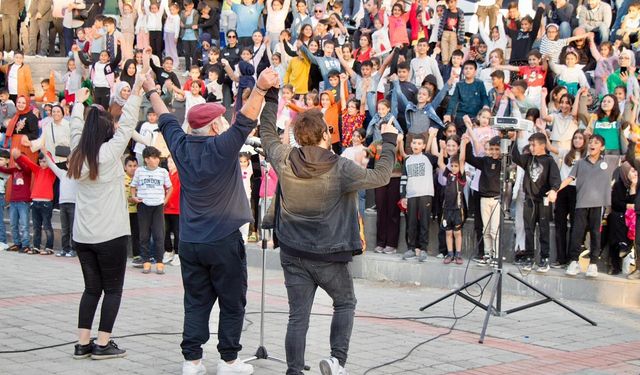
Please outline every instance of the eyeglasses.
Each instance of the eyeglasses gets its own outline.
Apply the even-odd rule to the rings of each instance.
[[[323,13],[323,10],[319,9],[317,9],[313,11],[315,12],[313,13]]]
[[[227,35],[228,40],[229,39],[234,39],[238,37],[235,35]]]

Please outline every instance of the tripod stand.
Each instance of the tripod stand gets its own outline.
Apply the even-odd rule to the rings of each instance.
[[[440,298],[420,308],[420,312],[452,296],[456,295],[477,306],[486,311],[483,325],[479,340],[479,343],[483,343],[489,323],[489,319],[492,314],[498,316],[505,316],[516,312],[547,303],[552,302],[558,305],[594,326],[598,324],[591,320],[560,301],[541,290],[533,286],[519,277],[508,271],[506,274],[528,288],[543,296],[545,298],[506,310],[502,310],[502,285],[504,273],[503,266],[503,258],[500,253],[505,247],[505,237],[502,232],[504,227],[504,208],[505,196],[508,180],[506,177],[506,172],[509,161],[509,147],[511,143],[505,131],[503,131],[500,145],[501,151],[501,160],[500,183],[501,191],[499,205],[499,245],[498,250],[495,255],[497,256],[497,266],[491,271],[471,281],[465,283],[461,286]],[[485,305],[480,301],[465,293],[466,288],[488,278],[493,279],[492,292],[489,302]],[[480,218],[474,218],[475,221]]]
[[[286,364],[286,361],[276,357],[269,355],[264,343],[264,328],[265,306],[265,301],[266,297],[265,293],[266,267],[266,259],[268,240],[271,239],[272,229],[266,229],[263,225],[263,220],[267,210],[267,203],[266,199],[267,195],[269,179],[269,171],[271,167],[264,159],[261,164],[264,169],[265,178],[264,183],[263,196],[265,197],[260,205],[260,210],[259,225],[261,232],[262,267],[261,272],[261,292],[260,315],[260,324],[259,345],[254,356],[246,359],[242,362],[250,362],[255,360],[264,359]],[[255,148],[258,153],[264,156],[260,149]]]

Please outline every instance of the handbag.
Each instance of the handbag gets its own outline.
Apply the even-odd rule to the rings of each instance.
[[[55,156],[60,157],[65,157],[65,158],[69,156],[71,152],[71,150],[69,146],[57,145],[56,144],[54,152]],[[55,138],[55,134],[53,130],[53,122],[50,126],[51,130],[51,133],[54,144],[56,143]]]

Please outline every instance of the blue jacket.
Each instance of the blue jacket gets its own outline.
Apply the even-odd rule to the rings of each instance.
[[[489,100],[483,83],[479,80],[475,79],[472,83],[468,83],[462,80],[457,83],[454,93],[451,97],[447,108],[446,115],[451,115],[455,114],[455,118],[460,118],[467,114],[471,117],[475,117],[484,106],[489,106]]]
[[[216,136],[194,136],[185,134],[175,116],[167,113],[159,116],[159,127],[174,159],[181,180],[180,217],[181,241],[193,243],[210,243],[221,239],[231,234],[244,224],[253,221],[248,201],[244,190],[238,158],[238,154],[248,135],[257,123],[238,113],[234,124],[225,132]]]
[[[412,121],[412,117],[411,113],[421,111],[428,116],[430,120],[436,124],[442,129],[445,125],[435,111],[440,105],[446,96],[450,87],[447,81],[442,89],[438,93],[433,100],[422,108],[418,108],[417,105],[408,100],[400,88],[398,81],[393,81],[394,89],[392,92],[392,113],[397,113],[398,101],[405,106],[405,116],[408,131],[411,132]]]
[[[302,44],[300,48],[307,57],[311,63],[317,65],[319,68],[326,87],[330,87],[328,79],[328,73],[333,70],[341,71],[341,64],[337,58],[331,57],[317,56],[311,53],[306,45]]]

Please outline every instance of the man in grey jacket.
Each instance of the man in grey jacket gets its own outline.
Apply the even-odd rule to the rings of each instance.
[[[38,56],[46,57],[49,41],[49,27],[52,20],[52,0],[32,0],[28,10],[29,24],[29,50],[26,55],[32,56],[37,53]]]
[[[610,5],[600,0],[588,0],[586,4],[579,7],[578,12],[579,25],[584,28],[588,32],[594,32],[599,34],[601,42],[609,41],[610,30],[612,21],[612,10]]]
[[[320,362],[321,374],[346,374],[345,366],[353,323],[356,302],[350,265],[353,255],[361,253],[363,247],[360,236],[357,205],[359,190],[370,189],[388,184],[393,166],[398,130],[390,123],[383,125],[382,130],[383,147],[380,159],[376,161],[375,169],[363,169],[352,161],[332,153],[330,132],[320,110],[310,110],[299,114],[293,124],[295,141],[301,146],[297,148],[281,143],[277,133],[276,118],[278,107],[278,91],[274,87],[266,93],[265,102],[260,121],[262,143],[269,161],[278,174],[279,187],[276,199],[275,231],[280,241],[280,255],[290,307],[290,315],[285,342],[288,369],[286,375],[301,375],[304,365],[305,342],[315,293],[319,286],[333,299],[334,311],[330,335],[331,357]]]

